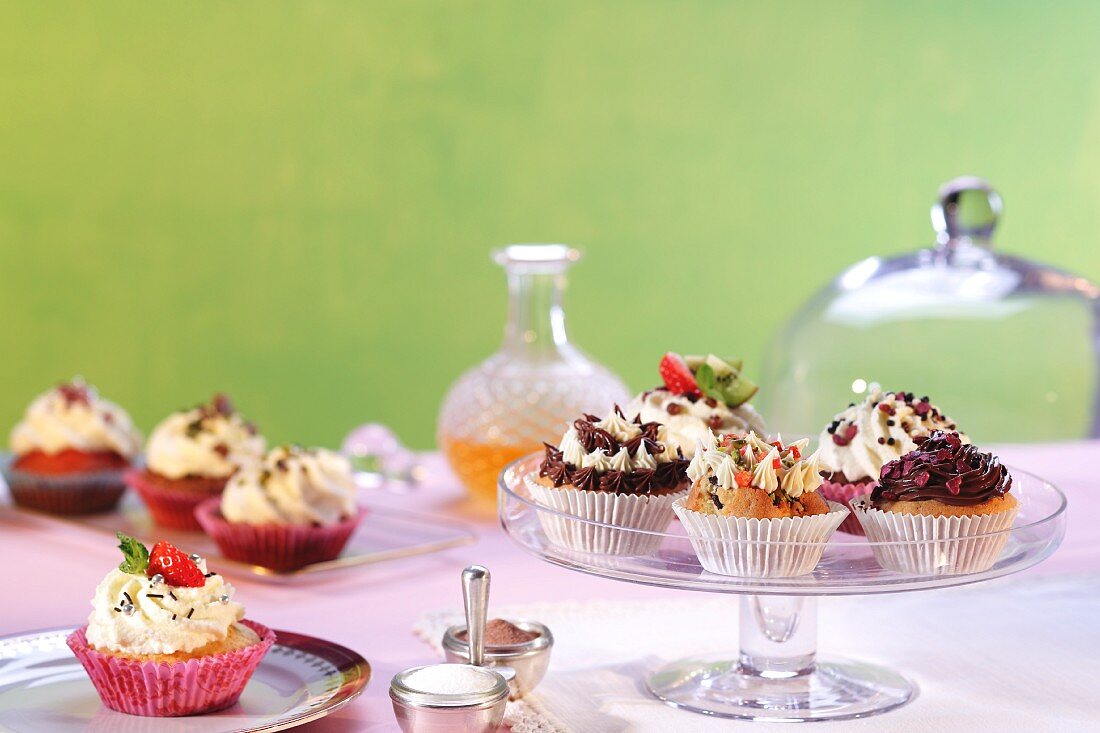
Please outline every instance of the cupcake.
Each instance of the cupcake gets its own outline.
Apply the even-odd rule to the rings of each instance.
[[[234,588],[215,572],[208,572],[204,561],[196,555],[189,556],[166,542],[158,542],[150,553],[139,541],[119,533],[124,560],[97,587],[87,625],[73,632],[66,641],[87,672],[106,707],[127,714],[161,717],[193,715],[219,710],[235,703],[276,636],[268,627],[243,619],[244,607],[233,600]]]
[[[659,369],[664,385],[642,393],[627,405],[625,414],[639,416],[643,422],[654,422],[664,425],[673,449],[679,449],[686,458],[692,456],[699,441],[705,441],[710,434],[742,433],[751,430],[762,434],[765,429],[762,418],[748,402],[758,389],[741,374],[742,361],[738,359],[723,360],[711,354],[706,357],[690,356],[684,358],[670,351],[662,359]]]
[[[692,483],[689,495],[673,504],[673,509],[682,522],[704,569],[716,574],[743,577],[788,577],[810,573],[820,560],[826,541],[850,512],[841,504],[827,501],[815,491],[821,482],[818,454],[803,458],[802,453],[808,443],[806,439],[784,446],[780,439],[770,444],[752,432],[742,435],[731,435],[699,445],[687,471]]]
[[[935,431],[930,435],[916,437],[916,449],[883,466],[878,483],[870,493],[852,500],[852,510],[871,543],[898,543],[871,546],[876,559],[884,568],[901,572],[925,575],[965,574],[984,571],[996,562],[1018,510],[1018,502],[1011,493],[1012,477],[997,458],[965,442],[959,433]]]
[[[221,497],[203,501],[196,510],[196,517],[202,528],[214,539],[226,558],[284,572],[338,558],[365,513],[356,503],[357,488],[348,459],[327,450],[288,445],[272,449],[259,463],[244,467],[230,478]]]
[[[221,494],[230,477],[242,465],[258,462],[264,455],[265,441],[253,425],[242,418],[225,395],[218,394],[207,404],[170,415],[154,429],[146,445],[146,469],[132,469],[125,474],[126,483],[140,494],[157,524],[178,529],[199,530],[200,526],[194,516],[195,507],[204,500]]]
[[[658,423],[627,419],[617,406],[604,419],[588,414],[574,421],[557,446],[546,444],[545,457],[538,472],[526,476],[526,484],[535,501],[558,512],[602,524],[589,524],[546,512],[539,512],[540,523],[551,542],[577,551],[625,555],[649,554],[659,546],[662,536],[620,530],[615,527],[661,533],[673,519],[671,505],[687,488],[686,469],[688,462],[678,450],[669,446],[665,428]]]
[[[820,459],[824,469],[824,481],[820,490],[827,499],[848,504],[851,499],[869,492],[876,483],[883,465],[913,450],[916,446],[915,440],[936,430],[956,431],[956,424],[925,397],[915,399],[912,392],[884,392],[876,386],[861,402],[851,404],[831,421],[820,434]],[[840,526],[840,531],[861,535],[864,531],[853,514]],[[965,434],[959,433],[961,440],[969,442]]]
[[[11,433],[10,442],[14,457],[5,467],[4,476],[14,501],[21,506],[57,514],[83,514],[106,511],[115,507],[125,489],[122,476],[140,451],[141,435],[134,427],[128,414],[117,405],[100,397],[94,388],[79,379],[60,385],[35,399]]]

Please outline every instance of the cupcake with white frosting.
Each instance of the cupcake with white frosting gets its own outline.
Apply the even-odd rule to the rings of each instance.
[[[528,490],[536,501],[557,511],[614,527],[579,522],[540,511],[540,520],[551,542],[581,551],[617,554],[647,554],[660,545],[660,537],[619,530],[615,527],[656,532],[663,532],[673,519],[671,504],[687,487],[686,469],[688,462],[678,450],[670,445],[665,427],[655,422],[644,423],[639,419],[630,420],[617,406],[606,417],[587,415],[574,421],[557,445],[546,444],[545,457],[538,472],[525,477]]]
[[[140,494],[157,524],[178,529],[200,530],[194,515],[195,507],[204,500],[222,493],[230,477],[242,466],[259,462],[263,458],[266,443],[253,424],[244,419],[234,408],[227,396],[218,393],[206,404],[170,415],[152,431],[146,447],[146,468],[127,471],[126,483]]]
[[[762,434],[765,430],[764,421],[749,402],[758,388],[741,374],[742,363],[740,359],[722,359],[713,355],[682,357],[671,352],[663,357],[659,369],[664,384],[639,394],[623,410],[627,416],[638,415],[642,422],[656,422],[665,426],[671,444],[689,458],[693,455],[697,444],[713,435],[754,431]]]
[[[322,449],[287,445],[274,448],[258,463],[244,467],[230,478],[220,498],[208,500],[199,505],[195,515],[201,526],[215,540],[227,558],[285,572],[337,558],[361,520],[365,511],[356,504],[357,488],[350,464],[344,456]]]
[[[821,557],[826,541],[850,512],[841,504],[827,501],[816,492],[821,483],[819,454],[803,455],[808,439],[784,445],[781,438],[770,443],[751,432],[743,435],[731,435],[699,445],[687,472],[692,482],[690,494],[672,505],[684,526],[703,567],[713,573],[742,577],[789,577],[811,573]]]
[[[970,443],[969,437],[957,430],[956,423],[925,396],[917,399],[911,391],[884,392],[875,385],[861,402],[851,404],[836,416],[822,431],[819,442],[824,481],[820,490],[827,499],[847,504],[856,497],[869,493],[876,485],[883,466],[916,449],[917,441],[935,431],[958,432],[962,443]],[[840,531],[861,535],[865,532],[854,515],[841,524]]]
[[[10,445],[14,456],[3,472],[15,503],[26,507],[58,514],[81,514],[111,510],[117,503],[126,488],[121,476],[140,453],[142,439],[125,410],[100,396],[96,390],[79,379],[60,385],[38,397],[28,406],[22,419],[11,432]]]
[[[158,542],[150,552],[139,541],[119,533],[124,560],[97,587],[87,625],[73,632],[66,641],[87,672],[106,707],[128,714],[159,717],[193,715],[219,710],[235,703],[261,660],[276,638],[266,626],[244,619],[244,606],[233,600],[234,588],[217,573],[208,571],[204,560],[195,555],[187,555],[167,542]]]

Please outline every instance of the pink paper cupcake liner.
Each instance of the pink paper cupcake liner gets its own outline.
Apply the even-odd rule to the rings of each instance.
[[[50,475],[33,473],[16,469],[6,463],[3,468],[3,476],[15,504],[26,508],[58,515],[76,515],[106,512],[114,509],[125,491],[122,470],[108,470],[66,475]]]
[[[360,506],[357,514],[336,524],[325,526],[284,525],[276,524],[253,525],[228,522],[220,513],[220,499],[214,498],[201,502],[195,511],[195,516],[204,531],[210,535],[226,558],[283,572],[299,569],[307,565],[337,559],[368,510]]]
[[[194,531],[203,531],[195,516],[195,509],[200,503],[218,495],[193,491],[178,491],[166,488],[149,480],[143,470],[131,469],[124,474],[125,483],[139,494],[157,524],[169,528]]]
[[[133,715],[164,717],[192,715],[220,710],[236,703],[244,688],[262,659],[275,640],[274,632],[262,624],[245,620],[241,622],[258,634],[260,642],[237,650],[180,662],[146,662],[118,657],[97,651],[88,644],[85,634],[87,626],[77,629],[67,638],[67,643],[86,670],[104,705],[113,710]]]
[[[834,482],[826,479],[818,489],[824,498],[844,505],[851,511],[851,500],[868,493],[875,485],[875,481],[866,481],[854,483],[846,482]],[[864,536],[865,531],[853,511],[844,520],[840,525],[838,531],[853,535]]]

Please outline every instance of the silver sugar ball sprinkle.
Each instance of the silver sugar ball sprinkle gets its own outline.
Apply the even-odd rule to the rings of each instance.
[[[131,604],[123,604],[121,607],[123,613],[127,616],[132,616],[135,611],[135,607]]]
[[[218,597],[221,604],[228,604],[230,600],[230,596],[227,594],[223,594]]]
[[[193,562],[198,563],[202,561],[202,557],[196,553],[193,553],[189,555],[190,558]]]
[[[159,585],[164,583],[164,579],[163,575],[158,573],[151,577],[150,582],[153,585]]]

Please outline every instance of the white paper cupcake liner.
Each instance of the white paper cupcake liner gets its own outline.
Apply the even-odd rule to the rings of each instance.
[[[613,527],[601,526],[539,511],[539,520],[550,542],[580,552],[620,555],[646,555],[656,551],[663,538],[659,535],[650,535],[628,530],[663,533],[674,518],[672,505],[675,500],[686,495],[686,491],[663,495],[629,495],[562,487],[546,487],[536,481],[533,473],[524,478],[534,501],[556,511]]]
[[[800,576],[812,572],[820,560],[825,548],[824,544],[850,513],[845,506],[836,502],[828,501],[830,511],[826,514],[766,519],[706,514],[686,508],[682,499],[673,503],[673,509],[683,524],[703,568],[712,573],[729,576],[759,578]]]
[[[973,573],[985,571],[996,562],[1008,538],[1006,530],[1011,527],[1018,510],[1018,505],[1004,512],[982,515],[941,517],[905,514],[879,510],[870,505],[869,494],[851,500],[852,511],[861,524],[869,542],[898,544],[871,545],[876,560],[883,568],[909,574],[928,575],[948,575]]]

